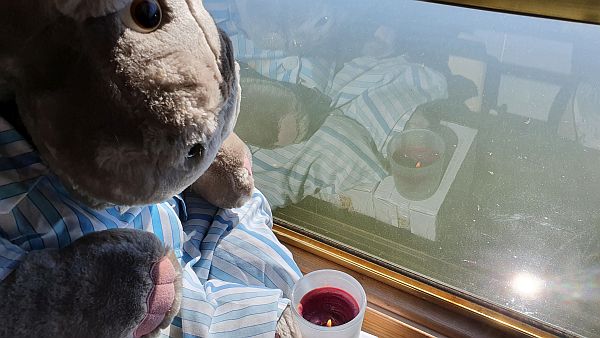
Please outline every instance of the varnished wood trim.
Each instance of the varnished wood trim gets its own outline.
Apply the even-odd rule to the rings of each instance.
[[[323,258],[288,243],[286,247],[292,252],[295,260],[304,274],[321,269],[333,269],[350,274],[360,282],[366,292],[368,304],[368,310],[381,315],[373,317],[366,317],[364,324],[364,330],[381,338],[414,337],[430,337],[428,336],[455,338],[482,338],[507,338],[519,336],[506,331],[501,328],[495,328],[469,317],[459,314],[453,309],[448,309],[406,292],[400,290],[347,268],[328,259]],[[376,322],[371,322],[374,317]]]
[[[534,337],[554,337],[551,333],[475,303],[420,281],[411,278],[373,263],[334,247],[279,225],[275,225],[273,230],[281,242],[292,246],[339,265],[357,273],[390,286],[395,289],[432,302],[441,307],[450,308],[471,318],[475,318],[479,321],[491,326],[498,327],[514,335]]]
[[[563,0],[559,1],[537,0],[445,0],[437,1],[423,0],[421,1],[456,5],[511,13],[532,15],[536,16],[589,23],[600,24],[600,3],[596,0]]]
[[[421,330],[410,324],[399,320],[377,310],[371,307],[368,307],[366,312],[362,330],[377,336],[379,338],[391,337],[400,338],[404,337],[409,338],[432,338],[436,335],[430,334],[423,330]]]

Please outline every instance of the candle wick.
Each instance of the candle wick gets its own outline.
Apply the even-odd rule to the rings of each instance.
[[[332,325],[332,320],[330,319],[328,319],[327,323],[327,327],[331,327]]]

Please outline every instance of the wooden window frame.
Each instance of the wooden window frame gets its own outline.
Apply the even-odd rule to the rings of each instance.
[[[595,0],[563,0],[559,1],[537,0],[440,0],[421,0],[419,1],[452,5],[517,14],[522,14],[534,16],[587,23],[600,24],[600,4]]]
[[[358,279],[367,293],[368,304],[363,330],[380,338],[391,337],[540,337],[573,336],[576,335],[540,321],[519,314],[476,299],[444,287],[409,276],[411,273],[402,273],[385,267],[349,252],[353,249],[343,247],[342,243],[331,243],[323,238],[315,239],[318,235],[305,233],[299,228],[276,218],[273,230],[277,237],[292,253],[302,272],[306,273],[321,269],[334,269],[346,272]]]

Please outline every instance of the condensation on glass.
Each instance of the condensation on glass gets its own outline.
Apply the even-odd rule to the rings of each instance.
[[[600,335],[600,94],[600,30],[599,26],[489,12],[411,1],[297,0],[205,0],[205,5],[232,39],[242,74],[243,101],[236,131],[250,146],[254,157],[253,168],[257,187],[267,196],[277,217],[349,245],[365,253],[502,306],[583,335]]]

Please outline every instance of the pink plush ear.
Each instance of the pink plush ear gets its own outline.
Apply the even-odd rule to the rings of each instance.
[[[54,0],[58,10],[65,15],[81,21],[91,17],[100,17],[108,14],[117,12],[124,8],[133,0]]]
[[[251,198],[254,187],[254,183],[251,166],[252,165],[251,154],[248,148],[240,138],[236,134],[232,133],[224,142],[219,151],[215,160],[208,169],[192,186],[192,190],[197,193],[213,205],[223,208],[228,208],[239,207]]]

